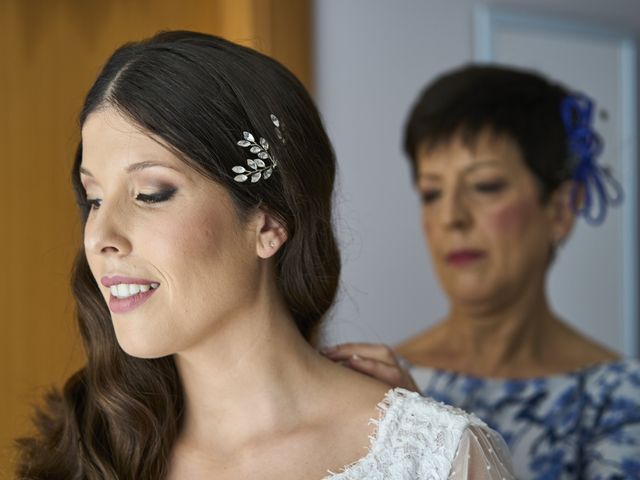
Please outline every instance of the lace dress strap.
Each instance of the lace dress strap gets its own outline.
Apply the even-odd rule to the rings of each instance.
[[[325,480],[435,480],[474,478],[479,479],[512,479],[509,473],[510,463],[502,457],[506,454],[506,447],[498,441],[500,437],[489,429],[481,420],[460,410],[403,389],[390,390],[379,406],[380,418],[372,421],[377,427],[377,433],[372,437],[368,454],[339,473],[330,475]],[[486,458],[493,460],[489,469],[482,461]],[[492,468],[504,476],[492,476]],[[483,473],[474,477],[464,476],[467,471],[467,475]],[[498,436],[494,441],[492,434]],[[487,452],[490,447],[493,453]]]

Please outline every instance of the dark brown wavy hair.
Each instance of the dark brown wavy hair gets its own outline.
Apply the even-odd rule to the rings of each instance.
[[[257,209],[265,209],[278,217],[287,230],[288,240],[276,255],[276,282],[301,333],[311,343],[316,330],[333,303],[339,279],[340,259],[332,224],[332,198],[336,165],[334,154],[319,115],[305,88],[286,68],[265,55],[214,36],[186,31],[163,32],[147,40],[122,46],[109,59],[87,95],[80,117],[80,128],[91,113],[107,107],[115,109],[169,146],[182,160],[203,175],[224,186],[232,198],[240,219],[245,219]],[[17,469],[18,479],[160,479],[166,476],[170,453],[181,426],[184,403],[182,385],[173,358],[141,359],[126,355],[118,345],[108,309],[81,248],[73,268],[72,285],[77,307],[77,317],[88,363],[67,381],[62,392],[49,393],[45,407],[37,410],[34,420],[39,432],[37,437],[18,440],[20,456]],[[258,132],[270,142],[270,150],[279,163],[271,178],[252,184],[234,182],[231,167],[246,163],[245,151],[237,145],[243,131]],[[71,176],[83,224],[89,211],[79,176],[83,145],[78,146]],[[275,131],[269,116],[274,113],[284,123],[285,145],[268,134]]]

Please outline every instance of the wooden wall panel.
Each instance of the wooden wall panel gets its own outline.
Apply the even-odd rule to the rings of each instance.
[[[310,87],[310,1],[290,0],[105,0],[98,2],[74,0],[0,0],[0,269],[0,443],[0,478],[11,478],[12,439],[30,432],[31,404],[36,403],[51,385],[60,386],[66,377],[81,365],[83,358],[73,318],[74,307],[69,288],[69,273],[74,254],[81,238],[69,181],[69,171],[79,134],[76,121],[83,97],[108,55],[123,42],[148,36],[162,29],[190,29],[214,33],[273,55],[290,68]]]

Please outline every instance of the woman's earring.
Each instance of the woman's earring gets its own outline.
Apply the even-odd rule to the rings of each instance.
[[[269,246],[272,248],[274,248],[276,246],[276,242],[274,240],[270,240],[269,242]]]

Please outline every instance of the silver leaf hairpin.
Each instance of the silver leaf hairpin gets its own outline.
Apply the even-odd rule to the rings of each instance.
[[[266,180],[272,175],[273,171],[277,166],[277,161],[269,151],[269,142],[261,136],[257,142],[252,132],[243,131],[243,139],[238,141],[237,145],[244,148],[249,148],[250,153],[256,155],[257,158],[247,159],[247,167],[236,165],[231,169],[237,175],[233,177],[236,182],[244,182],[250,179],[251,183],[255,183],[262,179]],[[284,143],[284,138],[280,129],[280,122],[276,116],[271,113],[270,118],[275,127],[276,136]]]

